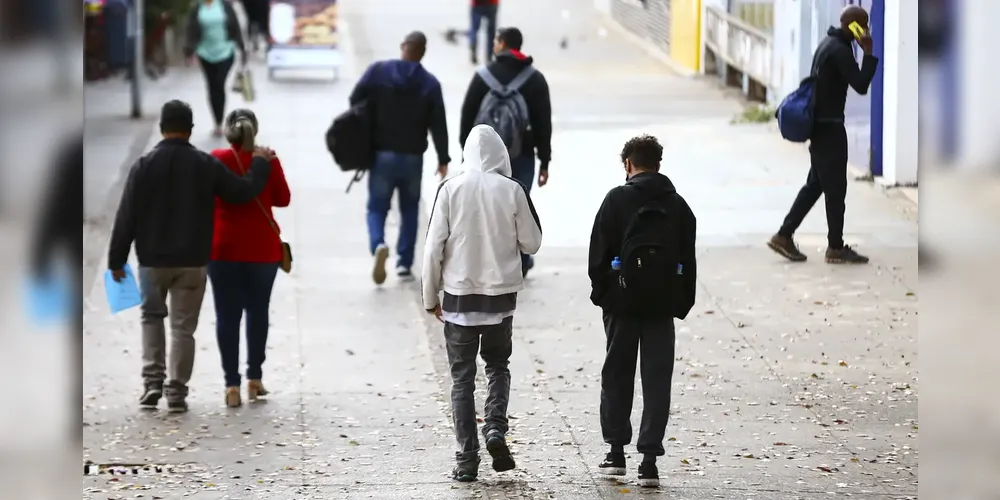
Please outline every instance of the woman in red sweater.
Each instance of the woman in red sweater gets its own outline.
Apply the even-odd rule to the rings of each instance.
[[[269,324],[269,304],[273,285],[282,257],[280,230],[272,215],[272,207],[287,207],[290,202],[290,192],[280,162],[274,157],[270,177],[265,188],[254,202],[238,205],[216,199],[213,246],[208,271],[212,287],[217,320],[216,332],[225,378],[225,400],[228,407],[241,406],[239,360],[241,319],[246,312],[247,362],[247,395],[250,402],[268,393],[261,382]],[[239,108],[230,113],[225,121],[225,134],[231,148],[213,150],[211,154],[240,176],[250,164],[258,123],[253,111]]]

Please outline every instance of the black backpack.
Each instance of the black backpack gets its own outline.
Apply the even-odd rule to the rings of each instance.
[[[648,200],[632,217],[623,235],[623,241],[620,257],[619,283],[623,300],[620,305],[624,308],[626,313],[639,314],[653,312],[664,307],[672,309],[681,301],[682,281],[682,270],[679,263],[678,232],[676,220],[676,193],[672,193],[668,201],[657,199]]]
[[[335,118],[332,124],[327,131],[325,138],[327,148],[342,171],[354,171],[355,175],[347,188],[348,192],[353,184],[362,178],[365,172],[373,166],[375,158],[375,150],[373,142],[373,131],[372,106],[366,101],[362,101]]]

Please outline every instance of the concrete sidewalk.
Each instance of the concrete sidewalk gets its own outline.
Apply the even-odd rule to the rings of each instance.
[[[465,48],[444,45],[434,34],[465,23],[465,10],[445,1],[344,3],[349,63],[339,84],[300,75],[270,83],[258,77],[261,142],[277,149],[292,188],[292,206],[275,212],[296,257],[294,273],[277,277],[265,380],[273,394],[267,403],[224,409],[210,290],[203,309],[189,415],[139,412],[139,334],[137,310],[111,317],[98,286],[91,291],[85,315],[85,459],[112,466],[136,464],[136,476],[96,474],[84,478],[84,498],[315,499],[323,498],[724,499],[917,498],[916,216],[911,204],[868,184],[851,184],[848,202],[848,239],[873,257],[869,267],[830,267],[821,262],[825,225],[821,205],[808,218],[799,239],[812,260],[802,265],[786,264],[763,246],[805,178],[807,157],[762,127],[728,125],[739,108],[706,83],[679,77],[615,35],[599,36],[601,19],[573,0],[508,0],[501,10],[501,25],[518,25],[552,87],[556,126],[551,184],[532,193],[545,229],[545,241],[516,316],[510,441],[520,468],[498,476],[484,462],[479,483],[457,485],[449,479],[454,447],[447,397],[450,386],[441,345],[441,327],[421,310],[416,284],[371,285],[364,221],[365,186],[343,195],[349,176],[336,170],[320,139],[331,118],[343,109],[353,80],[371,59],[396,57],[400,38],[410,29],[424,29],[433,41],[425,65],[441,79],[446,90],[453,157],[457,160],[457,111],[472,71]],[[594,476],[604,452],[597,413],[604,341],[599,311],[589,303],[585,261],[592,218],[606,191],[623,180],[616,156],[626,138],[645,132],[660,136],[666,148],[663,166],[698,214],[701,281],[698,303],[688,320],[679,324],[668,453],[660,462],[663,488],[642,492],[635,484],[635,455],[624,483],[609,483]],[[436,183],[427,167],[424,189],[430,194]],[[208,107],[196,110],[200,130]],[[558,48],[564,32],[570,48]],[[394,242],[394,215],[387,233]]]

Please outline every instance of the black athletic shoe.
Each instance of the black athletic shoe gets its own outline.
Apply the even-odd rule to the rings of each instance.
[[[188,405],[183,399],[178,401],[168,401],[167,407],[170,413],[185,413],[189,410]]]
[[[643,461],[638,468],[638,482],[641,487],[659,487],[659,481],[658,470],[655,462]]]
[[[856,252],[856,251],[849,246],[846,245],[839,249],[829,248],[826,250],[825,259],[828,264],[866,264],[869,262],[869,258]]]
[[[504,472],[514,469],[516,465],[511,453],[506,443],[504,436],[498,432],[491,432],[486,439],[486,447],[493,460],[492,467],[497,472]]]
[[[462,482],[473,482],[477,480],[478,470],[472,466],[468,465],[462,465],[456,467],[453,471],[452,477],[455,481]]]
[[[158,403],[162,396],[162,389],[159,387],[149,387],[145,389],[139,401],[139,404],[142,409],[150,409],[148,410],[156,409]]]
[[[799,250],[792,239],[788,237],[776,234],[770,238],[767,244],[769,248],[791,261],[796,262],[804,262],[808,257]]]
[[[599,464],[598,469],[602,474],[612,476],[624,476],[626,473],[626,458],[624,454],[608,453],[603,462]]]

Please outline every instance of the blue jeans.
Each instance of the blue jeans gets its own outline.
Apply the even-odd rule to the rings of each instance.
[[[473,6],[471,9],[471,21],[469,34],[471,51],[474,56],[478,46],[478,35],[482,23],[485,19],[487,25],[486,32],[487,37],[486,42],[485,62],[491,61],[493,54],[493,47],[497,26],[497,14],[498,8],[495,4],[485,6]]]
[[[240,330],[242,315],[246,312],[247,364],[246,378],[251,379],[261,379],[269,326],[269,302],[279,263],[256,263],[221,261],[210,261],[207,269],[212,288],[217,319],[216,334],[220,352],[226,387],[238,387],[242,379],[239,372]]]
[[[369,197],[367,207],[367,221],[370,251],[373,255],[378,246],[385,243],[385,222],[390,209],[393,192],[398,190],[398,199],[401,221],[397,247],[397,267],[410,269],[413,264],[418,225],[418,217],[422,175],[423,155],[406,154],[384,151],[378,151],[375,162],[368,174]]]
[[[529,152],[511,160],[512,173],[512,177],[525,186],[529,194],[535,179],[535,160],[533,152]],[[533,267],[534,263],[532,256],[527,254],[521,253],[522,269],[529,269]]]

